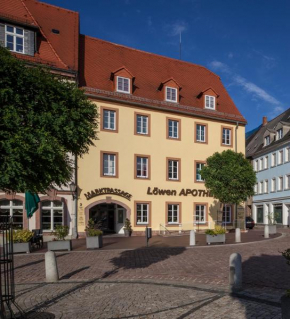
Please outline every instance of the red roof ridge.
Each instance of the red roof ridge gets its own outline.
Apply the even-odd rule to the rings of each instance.
[[[36,26],[37,26],[41,29],[39,25],[36,20],[35,20],[33,16],[28,9],[26,5],[25,5],[23,0],[18,0],[20,1],[27,12],[28,14],[34,22]]]
[[[69,9],[64,8],[54,5],[38,1],[34,1],[38,4],[45,5],[49,7],[53,7],[59,9],[63,11],[65,11],[76,14],[76,13],[80,13],[78,11],[74,11]]]
[[[193,65],[200,68],[204,69],[213,75],[219,78],[220,80],[220,76],[219,76],[207,68],[201,65],[196,64],[191,62],[184,61],[158,54],[129,47],[124,45],[118,44],[108,41],[103,40],[101,39],[86,35],[81,34],[79,35],[90,39],[95,41],[102,42],[117,46],[122,47],[129,50],[144,53],[150,55],[156,56],[158,58],[166,59],[174,61],[182,64]]]
[[[60,58],[54,49],[44,32],[42,28],[37,22],[34,18],[32,14],[30,12],[26,5],[24,4],[24,0],[20,0],[23,5],[33,20],[37,25],[39,27],[40,31],[45,38],[52,51],[55,55],[56,57],[59,61],[61,63],[65,66],[65,68],[69,69],[69,68]],[[41,2],[35,1],[32,2],[39,3]]]

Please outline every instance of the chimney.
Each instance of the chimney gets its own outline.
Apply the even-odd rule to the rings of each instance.
[[[263,126],[267,125],[267,118],[265,115],[263,118],[263,123],[262,124]]]

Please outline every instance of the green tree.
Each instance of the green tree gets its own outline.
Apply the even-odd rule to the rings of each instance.
[[[81,156],[86,153],[96,137],[97,119],[97,111],[95,106],[85,95],[83,91],[77,88],[76,84],[68,81],[46,68],[29,66],[12,55],[5,49],[0,47],[0,189],[4,191],[22,192],[26,191],[37,192],[44,192],[53,184],[60,186],[66,183],[71,179],[74,167],[74,161],[70,155]]]
[[[242,153],[236,153],[230,150],[228,150],[221,153],[216,152],[207,159],[207,164],[201,169],[200,173],[205,182],[205,186],[215,198],[219,200],[221,204],[221,210],[223,209],[223,205],[227,203],[235,204],[239,204],[245,201],[249,197],[254,195],[254,186],[256,182],[256,175],[249,161],[244,156]]]

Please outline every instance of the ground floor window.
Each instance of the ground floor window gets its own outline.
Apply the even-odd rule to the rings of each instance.
[[[224,205],[223,210],[223,223],[231,223],[231,215],[232,207],[229,205]]]
[[[195,214],[194,219],[196,223],[205,223],[206,221],[206,205],[198,204],[195,207]]]
[[[63,210],[63,203],[60,201],[43,201],[41,204],[41,219],[42,229],[45,230],[55,230],[56,226],[65,224],[64,223]]]
[[[282,211],[282,205],[274,205],[274,215],[276,222],[276,223],[281,224],[283,223],[282,213],[283,209]]]
[[[149,204],[145,203],[137,203],[136,207],[137,213],[137,224],[148,224],[149,220]]]
[[[22,229],[23,227],[23,201],[19,200],[12,200],[2,199],[4,200],[0,200],[0,217],[9,216],[13,217],[13,227],[15,228]]]
[[[264,217],[263,206],[259,206],[261,207],[257,207],[257,223],[264,223]]]
[[[179,204],[168,204],[167,207],[167,220],[168,224],[178,224],[179,222],[179,211],[180,209]]]

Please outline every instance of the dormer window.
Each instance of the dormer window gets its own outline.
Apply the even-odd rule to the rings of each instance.
[[[5,27],[5,47],[9,48],[12,52],[15,52],[24,54],[24,29],[7,25]]]
[[[130,79],[128,78],[118,76],[117,79],[117,91],[119,92],[126,93],[130,93]]]
[[[270,136],[269,135],[265,137],[264,140],[264,146],[266,146],[270,144]]]
[[[278,130],[277,133],[277,138],[276,139],[278,140],[282,138],[283,136],[283,129],[282,128]]]
[[[166,87],[166,101],[173,102],[177,102],[177,89],[175,88],[170,87]]]
[[[205,96],[205,108],[212,109],[214,110],[215,108],[215,98],[214,96],[206,95]]]

